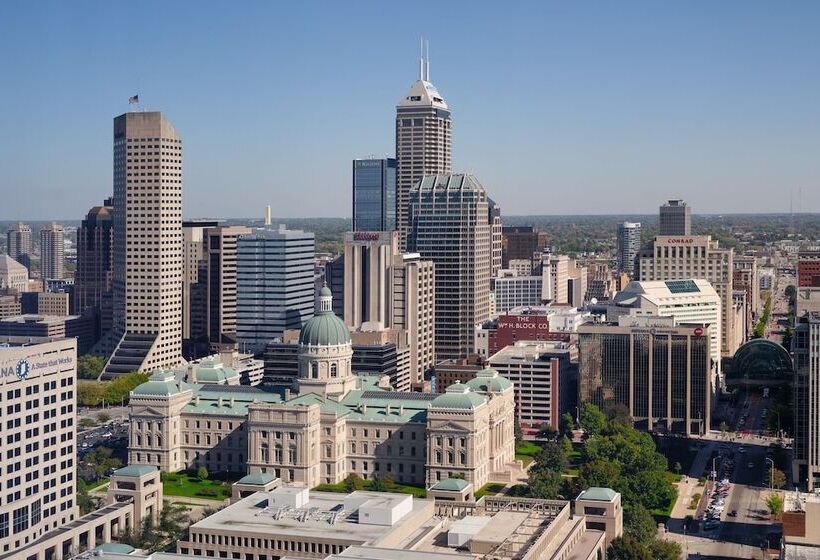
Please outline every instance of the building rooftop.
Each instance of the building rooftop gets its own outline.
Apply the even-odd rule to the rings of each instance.
[[[597,501],[602,501],[611,502],[618,496],[617,492],[609,488],[597,487],[591,487],[583,491],[578,495],[577,499]]]
[[[116,476],[123,476],[136,477],[157,472],[158,469],[152,465],[135,465],[126,466],[116,470],[112,473]]]
[[[463,479],[453,477],[441,480],[431,487],[431,490],[446,491],[459,492],[465,489],[470,483]]]
[[[253,474],[249,474],[237,481],[237,484],[260,485],[264,485],[270,482],[276,478],[272,473],[255,473]]]

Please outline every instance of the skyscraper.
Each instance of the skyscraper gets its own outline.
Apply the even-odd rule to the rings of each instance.
[[[396,160],[389,158],[384,159],[359,159],[353,160],[353,231],[391,231],[396,229]]]
[[[682,200],[670,200],[665,204],[660,207],[659,224],[659,235],[664,236],[687,236],[691,235],[691,208]]]
[[[409,249],[434,262],[436,285],[435,331],[437,360],[461,358],[474,351],[474,325],[489,319],[489,283],[492,263],[491,254],[491,226],[488,220],[488,197],[484,188],[474,176],[467,174],[425,175],[410,193],[411,234],[408,240]]]
[[[641,223],[623,222],[618,228],[617,267],[619,272],[625,272],[632,276],[634,275],[635,261],[637,255],[640,249],[641,237]]]
[[[206,297],[205,305],[206,333],[213,350],[217,350],[219,344],[226,340],[230,341],[236,334],[237,294],[237,246],[239,236],[252,233],[252,229],[242,226],[222,226],[205,229],[205,276],[204,280]]]
[[[148,371],[161,367],[176,367],[181,363],[183,250],[182,221],[182,140],[170,123],[161,112],[131,112],[114,118],[114,262],[113,269],[114,333],[118,343],[104,370],[104,376],[109,378],[136,370]]]
[[[77,250],[77,267],[75,273],[75,310],[77,314],[94,313],[98,318],[95,335],[95,339],[111,329],[113,320],[112,268],[113,264],[113,201],[110,197],[104,201],[103,205],[91,208],[76,234]]]
[[[10,227],[7,232],[7,252],[10,257],[27,268],[31,273],[31,262],[30,258],[33,251],[33,241],[31,228],[26,224],[19,222]]]
[[[236,331],[241,350],[256,353],[264,352],[266,344],[276,338],[281,338],[286,329],[300,329],[302,324],[313,317],[315,303],[313,274],[315,253],[314,233],[297,230],[289,230],[280,225],[279,229],[258,229],[249,234],[239,236],[236,251],[237,283]]]
[[[451,173],[451,132],[452,124],[450,111],[446,102],[430,81],[430,70],[429,57],[421,57],[419,78],[396,107],[396,160],[397,166],[396,211],[397,225],[400,235],[400,249],[406,248],[411,226],[409,215],[409,194],[423,175],[436,175]]]
[[[42,279],[62,279],[64,276],[64,231],[61,225],[52,222],[51,224],[44,227],[40,230],[40,271]]]
[[[547,237],[545,233],[532,226],[504,226],[502,230],[502,237],[503,267],[507,269],[510,260],[526,260],[532,262],[535,253],[545,248],[548,241]]]

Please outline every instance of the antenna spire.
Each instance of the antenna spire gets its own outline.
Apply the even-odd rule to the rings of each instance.
[[[425,67],[425,81],[429,82],[430,80],[430,70],[429,47],[429,40],[427,40],[426,43],[426,52],[425,56],[426,60]]]
[[[425,74],[425,70],[424,47],[424,41],[423,37],[420,37],[420,49],[419,72],[419,80],[424,80]]]

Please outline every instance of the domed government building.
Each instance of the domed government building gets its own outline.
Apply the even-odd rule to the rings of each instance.
[[[173,372],[158,371],[131,393],[129,463],[153,465],[166,472],[205,466],[210,472],[267,473],[287,482],[301,483],[311,487],[324,483],[339,483],[353,472],[366,480],[390,474],[398,483],[432,486],[451,477],[463,478],[477,489],[487,482],[492,473],[507,472],[514,461],[514,401],[512,384],[492,369],[482,370],[470,383],[450,385],[442,394],[395,392],[384,378],[354,375],[351,368],[352,348],[349,330],[333,312],[331,290],[321,289],[318,313],[303,325],[299,339],[299,378],[291,389],[240,386],[235,372],[214,361],[205,362],[187,382],[178,380]]]

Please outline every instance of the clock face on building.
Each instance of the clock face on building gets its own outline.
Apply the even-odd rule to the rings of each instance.
[[[22,380],[26,379],[29,374],[31,370],[31,364],[26,360],[20,360],[17,364],[15,370],[17,377]]]

